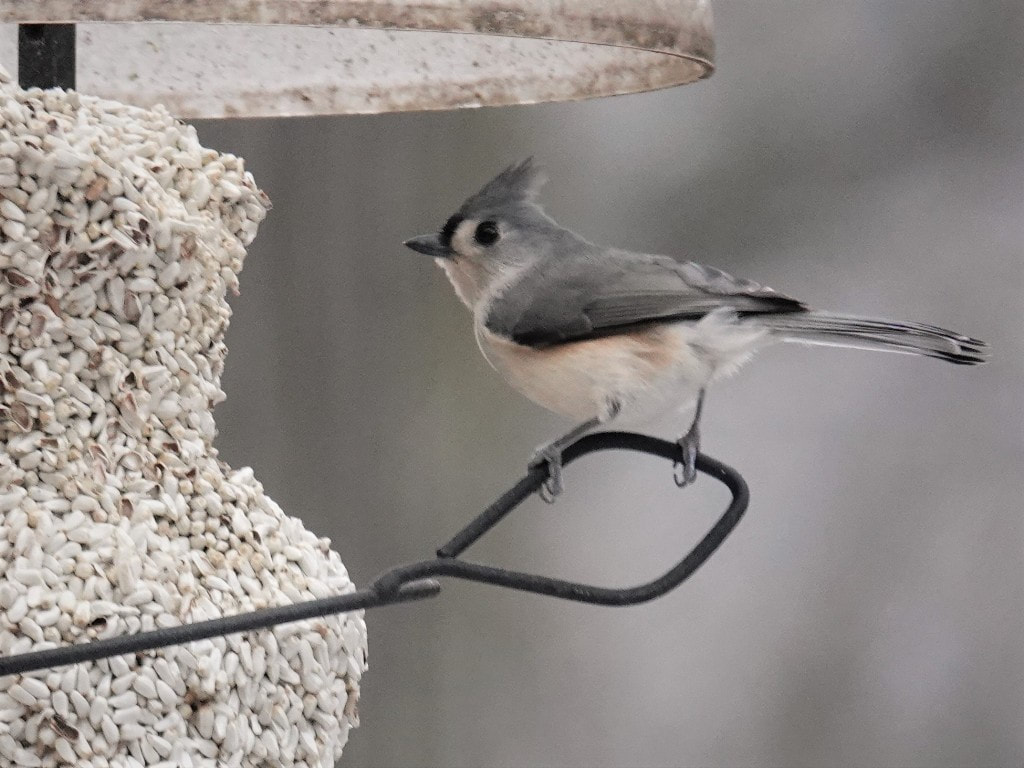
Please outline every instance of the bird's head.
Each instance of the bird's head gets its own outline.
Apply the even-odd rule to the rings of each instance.
[[[559,227],[542,209],[536,201],[536,196],[546,179],[541,169],[529,158],[505,169],[464,202],[438,232],[408,239],[404,244],[412,250],[433,257],[448,275],[461,299],[471,308],[495,281],[550,254],[563,233],[571,234]]]

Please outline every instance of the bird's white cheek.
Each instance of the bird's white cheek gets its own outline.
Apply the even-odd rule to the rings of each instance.
[[[469,258],[475,260],[479,255],[479,247],[473,238],[473,234],[474,228],[471,222],[466,221],[461,224],[452,235],[451,244],[454,250],[463,258]]]

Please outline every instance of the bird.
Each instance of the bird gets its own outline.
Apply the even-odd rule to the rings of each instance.
[[[536,201],[547,176],[532,157],[509,166],[464,201],[437,232],[405,240],[404,246],[432,258],[446,274],[458,298],[472,313],[475,339],[485,359],[512,387],[543,408],[577,422],[573,429],[536,449],[528,466],[547,466],[540,496],[552,502],[562,490],[562,451],[580,437],[611,423],[637,425],[693,412],[688,428],[678,438],[679,455],[674,468],[675,483],[683,488],[695,481],[706,389],[712,383],[737,371],[755,352],[778,341],[877,350],[925,356],[964,366],[985,362],[989,349],[983,341],[935,326],[820,311],[768,287],[697,262],[597,245],[555,222]]]

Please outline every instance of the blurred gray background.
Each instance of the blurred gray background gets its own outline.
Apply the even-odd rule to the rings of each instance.
[[[629,610],[588,607],[449,581],[434,601],[369,612],[371,669],[364,679],[361,728],[352,735],[344,761],[348,766],[1020,766],[1024,761],[1024,406],[1021,326],[1024,319],[1024,18],[1016,2],[716,2],[718,72],[708,81],[674,90],[593,102],[428,114],[202,123],[205,144],[242,155],[276,205],[250,251],[229,336],[228,401],[217,409],[222,456],[234,465],[252,465],[274,499],[334,544],[360,585],[394,563],[423,558],[520,475],[531,449],[568,427],[508,390],[475,349],[469,317],[431,261],[401,248],[402,239],[437,228],[462,200],[506,164],[533,153],[551,172],[544,199],[554,216],[597,242],[706,261],[824,307],[945,325],[990,341],[994,360],[973,370],[905,356],[790,346],[770,350],[710,395],[704,424],[705,450],[741,469],[753,489],[751,511],[719,553],[678,592]],[[664,569],[705,531],[722,508],[726,493],[706,478],[690,491],[676,491],[666,462],[605,453],[571,468],[567,492],[553,508],[534,501],[471,553],[480,560],[610,584],[631,584]]]

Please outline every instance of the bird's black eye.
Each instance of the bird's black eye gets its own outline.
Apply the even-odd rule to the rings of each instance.
[[[476,227],[474,238],[480,245],[488,246],[496,242],[500,236],[497,224],[493,221],[483,221]]]

